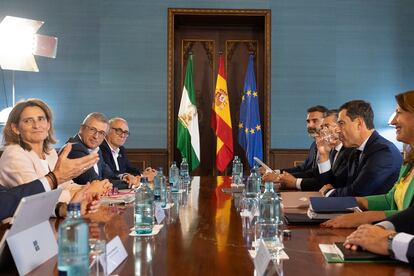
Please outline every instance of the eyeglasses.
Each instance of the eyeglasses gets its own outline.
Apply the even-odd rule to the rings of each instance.
[[[90,134],[94,135],[98,134],[99,138],[100,136],[101,138],[106,136],[106,132],[102,130],[100,131],[99,132],[96,128],[88,126],[89,125],[83,124],[85,125],[81,125],[86,128]]]
[[[127,137],[131,134],[130,133],[128,130],[124,130],[120,128],[115,128],[111,127],[111,129],[113,129],[117,135],[122,136],[122,135],[126,137]]]

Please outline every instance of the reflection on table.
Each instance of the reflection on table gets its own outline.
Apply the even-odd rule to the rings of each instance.
[[[133,225],[133,204],[110,206],[102,206],[99,212],[87,216],[91,224],[90,231],[92,236],[97,227],[103,227],[107,240],[119,235],[130,256],[112,273],[120,275],[253,275],[254,271],[253,262],[248,252],[254,239],[254,231],[243,228],[240,215],[236,207],[239,203],[240,194],[223,193],[223,189],[230,188],[230,181],[228,177],[195,177],[191,184],[191,188],[182,193],[171,194],[170,199],[175,205],[166,211],[166,216],[163,227],[157,236],[149,237],[133,237],[129,236],[130,229]],[[285,275],[394,275],[400,273],[409,275],[411,271],[409,266],[402,264],[375,264],[371,263],[359,264],[327,264],[319,250],[318,243],[330,243],[342,241],[353,230],[345,229],[334,230],[319,228],[319,226],[287,226],[291,230],[291,237],[284,241],[285,250],[290,259],[276,262],[270,267],[270,274],[281,273]],[[34,271],[32,275],[49,275],[53,272],[57,275],[56,262],[57,258],[53,258]]]

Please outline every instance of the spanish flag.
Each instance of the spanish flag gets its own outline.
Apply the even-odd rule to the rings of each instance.
[[[233,145],[232,128],[230,112],[230,106],[227,88],[223,54],[221,54],[219,58],[219,70],[217,78],[216,87],[212,106],[211,121],[211,127],[214,131],[217,137],[216,154],[216,166],[219,171],[223,172],[233,157]]]

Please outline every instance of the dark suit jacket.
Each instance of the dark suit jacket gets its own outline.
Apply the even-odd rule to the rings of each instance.
[[[318,173],[317,168],[311,168],[306,171],[302,172],[300,172],[292,173],[293,176],[297,178],[302,178],[301,184],[300,184],[302,192],[303,191],[318,191],[322,186],[320,182],[317,178]]]
[[[104,141],[100,146],[100,148],[104,162],[106,163],[116,176],[117,175],[128,173],[134,175],[140,175],[141,173],[139,169],[131,165],[126,154],[126,149],[122,145],[119,149],[118,163],[119,169],[118,171],[116,168],[115,161],[112,154],[111,149],[108,144],[106,140],[104,140]]]
[[[397,232],[403,232],[414,235],[414,206],[412,206],[386,219],[389,221],[393,224]]]
[[[333,185],[334,188],[340,188],[346,186],[347,182],[348,174],[348,165],[350,154],[353,152],[354,148],[348,148],[342,147],[337,156],[337,157],[330,170],[322,174],[318,174],[318,178],[322,185],[329,184]]]
[[[389,221],[393,224],[397,232],[402,232],[414,235],[414,207],[412,206],[402,211],[387,219]],[[411,265],[414,265],[414,237],[409,243],[407,252],[406,256],[408,260]]]
[[[300,165],[295,167],[289,168],[281,169],[281,171],[285,171],[292,174],[295,173],[307,173],[312,172],[313,169],[317,168],[316,158],[317,154],[317,149],[316,144],[317,143],[313,142],[310,147],[308,155],[305,161]]]
[[[295,167],[283,169],[280,171],[285,171],[291,173],[294,177],[298,178],[302,178],[301,187],[301,191],[318,191],[322,186],[320,182],[316,177],[318,175],[318,171],[316,159],[317,155],[317,149],[316,144],[317,143],[313,142],[310,147],[308,155],[305,161],[300,165]]]
[[[94,180],[99,180],[108,179],[114,186],[123,189],[129,188],[127,184],[120,180],[118,176],[114,174],[107,164],[104,161],[102,155],[100,151],[98,151],[99,156],[99,160],[97,164],[99,173],[98,175],[93,167],[84,172],[84,173],[73,179],[75,183],[83,185]],[[71,151],[67,157],[73,159],[83,157],[89,154],[89,150],[87,146],[83,143],[78,134],[70,138],[67,142],[73,143]]]
[[[10,188],[5,187],[0,185],[0,200],[1,204],[0,213],[0,220],[2,220],[13,215],[19,203],[22,198],[28,196],[43,192],[46,192],[40,180],[36,180],[29,183]]]
[[[398,149],[389,141],[384,138],[376,131],[374,131],[368,140],[360,158],[359,166],[355,172],[351,172],[352,167],[349,158],[348,167],[348,176],[346,186],[335,190],[330,196],[364,196],[380,194],[385,194],[390,190],[398,178],[400,169],[402,164],[402,156]],[[332,178],[330,181],[334,181]]]

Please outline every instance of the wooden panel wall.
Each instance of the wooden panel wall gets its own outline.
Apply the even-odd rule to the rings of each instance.
[[[306,158],[308,154],[309,149],[272,149],[270,152],[269,161],[269,165],[274,169],[288,168],[291,167],[296,166],[303,162]]]
[[[128,149],[127,151],[128,157],[131,163],[141,169],[145,169],[147,167],[151,167],[156,169],[160,166],[162,166],[164,170],[165,175],[168,170],[169,165],[168,162],[168,151],[165,149]]]
[[[167,173],[169,165],[168,162],[168,151],[165,149],[127,149],[127,154],[129,159],[131,163],[141,169],[148,167],[151,167],[156,169],[161,165],[164,169],[164,174]],[[286,168],[290,167],[295,166],[302,162],[306,159],[308,153],[307,149],[300,150],[296,149],[270,149],[269,165],[274,169],[279,168]],[[2,153],[0,150],[0,157]]]
[[[166,172],[168,156],[168,153],[166,149],[127,149],[128,156],[131,162],[136,165],[140,168],[144,168],[150,166],[156,168],[160,165],[164,167],[164,173]],[[306,159],[308,153],[308,149],[270,149],[269,165],[273,168],[286,168],[298,165]]]

